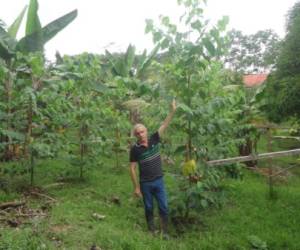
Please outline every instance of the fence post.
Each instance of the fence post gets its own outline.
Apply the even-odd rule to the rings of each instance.
[[[269,181],[268,179],[269,189],[269,196],[270,198],[274,198],[275,197],[273,181],[273,162],[272,158],[269,158],[268,161],[269,166],[268,167]],[[268,127],[267,130],[267,144],[268,152],[272,152],[272,132],[270,127]]]

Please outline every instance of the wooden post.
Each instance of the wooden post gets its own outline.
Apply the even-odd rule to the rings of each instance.
[[[269,158],[268,161],[269,167],[268,165],[269,180],[268,178],[269,188],[269,196],[270,198],[274,198],[274,194],[273,175],[273,168],[272,163],[273,165],[272,158]],[[267,148],[270,153],[272,150],[272,135],[271,128],[267,128]]]

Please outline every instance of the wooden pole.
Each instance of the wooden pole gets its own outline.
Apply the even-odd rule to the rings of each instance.
[[[273,168],[272,164],[273,164],[272,158],[268,158],[268,162],[269,178],[269,194],[270,198],[274,198],[273,180]],[[267,143],[267,147],[268,151],[272,151],[272,132],[270,128],[268,128],[267,131],[267,138],[268,142]]]
[[[225,165],[234,163],[250,161],[262,159],[273,158],[285,156],[297,155],[300,154],[300,148],[298,149],[283,151],[272,152],[259,154],[254,154],[246,156],[236,157],[224,159],[207,161],[208,162],[206,162],[208,166],[212,166]]]

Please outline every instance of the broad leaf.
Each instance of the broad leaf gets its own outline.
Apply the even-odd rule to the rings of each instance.
[[[109,90],[109,88],[105,85],[101,83],[96,83],[95,85],[94,83],[93,90],[102,94],[106,94]]]
[[[19,141],[23,141],[24,139],[24,135],[20,133],[15,131],[5,130],[0,130],[0,134],[1,134],[5,136],[9,136],[8,137]]]
[[[26,27],[26,35],[29,35],[40,31],[41,29],[41,24],[38,15],[38,1],[36,0],[30,0],[30,3],[28,11]]]
[[[178,146],[174,152],[174,154],[181,154],[186,151],[186,145],[181,145],[179,146]]]
[[[54,37],[57,33],[63,29],[77,17],[77,10],[73,10],[67,14],[55,20],[48,24],[44,27],[42,29],[43,44],[44,44]]]
[[[131,69],[134,62],[135,54],[135,47],[130,44],[127,49],[125,56],[125,60],[124,64],[126,64],[123,66],[126,66],[128,72]]]
[[[24,53],[31,52],[43,51],[43,47],[42,34],[41,32],[36,32],[32,34],[24,37],[17,43],[16,50]]]
[[[15,46],[15,42],[4,29],[4,28],[0,26],[0,57],[6,60],[10,59],[14,53],[13,49],[11,49]]]
[[[178,105],[178,109],[180,109],[184,111],[184,112],[189,114],[192,115],[193,115],[193,110],[189,107],[183,103],[179,103]]]
[[[21,24],[27,8],[27,6],[25,6],[22,11],[13,23],[8,29],[8,33],[12,38],[16,38],[17,34]]]
[[[72,22],[77,15],[77,10],[75,10],[61,17],[50,23],[40,30],[30,35],[26,36],[19,41],[17,45],[17,50],[19,51],[26,52],[30,52],[43,51],[43,48],[46,42],[50,40],[53,37],[61,30],[65,27],[71,22]]]
[[[153,59],[157,54],[157,53],[160,48],[160,44],[158,44],[151,52],[147,58],[145,59],[143,63],[141,63],[141,65],[137,70],[137,77],[141,77],[146,69],[150,64]]]
[[[215,56],[216,51],[215,47],[212,42],[211,42],[209,38],[206,37],[203,39],[203,43],[208,52],[209,52],[210,56]]]

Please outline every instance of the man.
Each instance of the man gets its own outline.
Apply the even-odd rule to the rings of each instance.
[[[155,229],[153,211],[153,197],[157,200],[161,224],[162,233],[167,236],[168,214],[168,209],[166,193],[163,180],[162,164],[159,149],[160,138],[165,130],[168,126],[176,110],[176,103],[173,99],[170,112],[158,130],[148,138],[148,132],[146,127],[142,124],[135,124],[133,131],[137,139],[137,143],[130,149],[130,173],[134,188],[134,195],[138,197],[143,197],[146,221],[150,232],[154,233]],[[137,162],[139,167],[139,183],[136,173]]]

